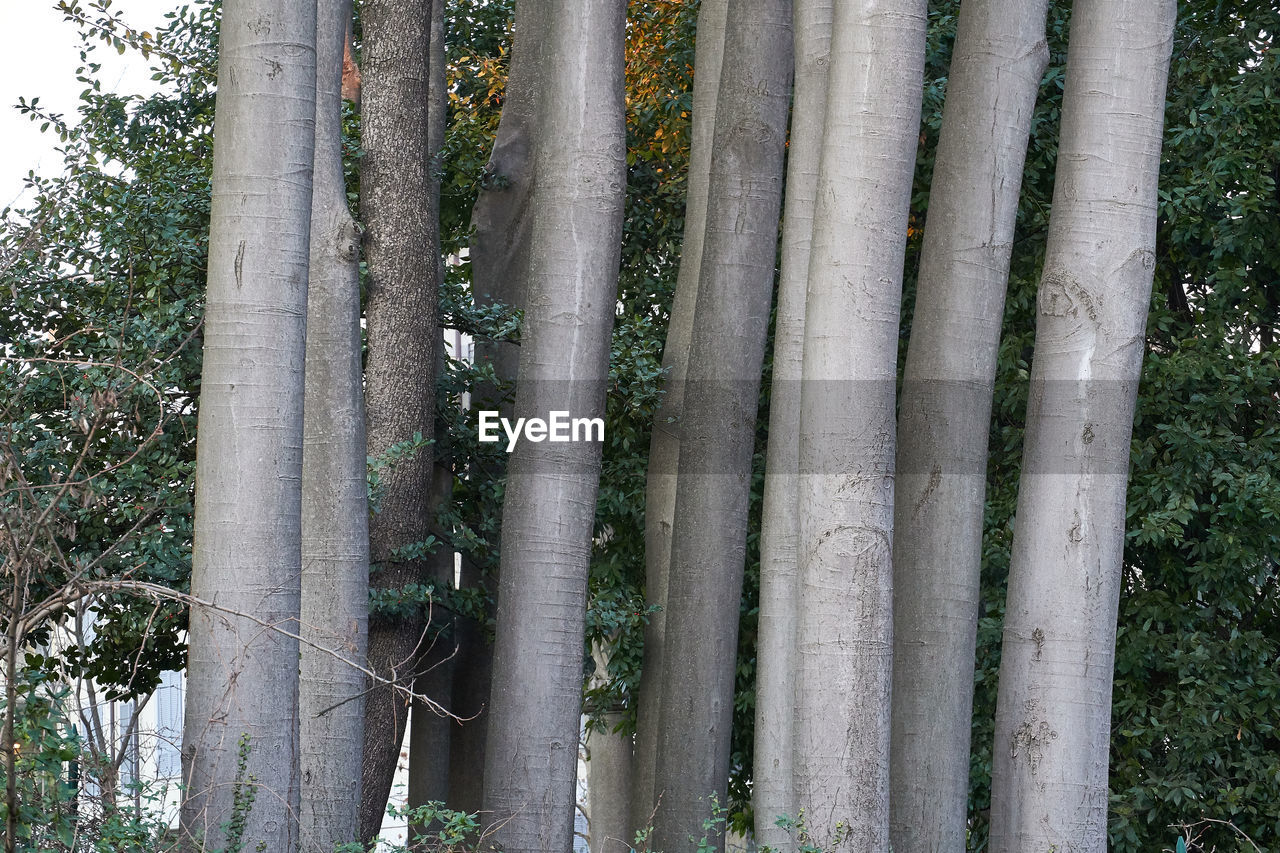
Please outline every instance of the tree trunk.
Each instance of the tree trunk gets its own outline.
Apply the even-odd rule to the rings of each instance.
[[[541,7],[551,25],[542,32],[537,76],[539,97],[533,141],[534,185],[516,415],[546,419],[551,411],[568,411],[571,417],[602,417],[620,255],[625,179],[625,132],[623,65],[625,6],[623,0],[556,0]],[[572,847],[587,585],[601,457],[599,442],[535,443],[525,440],[512,453],[503,510],[500,586],[485,775],[485,809],[497,824],[493,840],[509,853],[567,851]]]
[[[703,821],[711,815],[713,797],[726,801],[736,663],[738,623],[761,365],[765,346],[775,264],[792,67],[791,0],[730,0],[716,115],[704,239],[683,406],[674,528],[672,534],[658,750],[654,789],[661,802],[655,815],[654,849],[677,850],[703,835]],[[723,838],[708,839],[720,850]]]
[[[654,420],[646,479],[645,567],[646,604],[659,609],[650,614],[645,628],[641,678],[636,692],[637,716],[630,811],[632,833],[652,827],[657,800],[654,784],[661,717],[661,700],[664,632],[684,393],[701,266],[717,98],[723,54],[728,0],[702,0],[697,21],[689,166],[682,253],[663,356],[664,394]]]
[[[182,830],[193,842],[211,850],[228,846],[228,824],[250,850],[259,844],[283,853],[297,850],[299,797],[298,642],[266,625],[295,632],[300,613],[302,457],[305,331],[316,86],[314,3],[227,0],[222,17],[203,364],[198,443],[192,594],[238,614],[193,609],[190,620],[187,706],[183,744],[186,786],[181,812]]]
[[[432,174],[430,75],[431,1],[364,0],[361,11],[363,24],[361,213],[366,227],[366,257],[368,266],[366,387],[368,418],[368,455],[376,459],[398,445],[433,438],[434,422],[434,357],[438,336],[436,309],[440,271],[438,228],[438,185]],[[370,520],[372,587],[389,591],[428,580],[427,567],[419,560],[402,557],[398,551],[425,539],[431,518],[430,484],[433,452],[422,448],[382,468],[379,508]],[[365,727],[361,837],[371,840],[379,830],[407,721],[407,699],[388,686],[376,686],[369,692]],[[401,618],[375,617],[369,622],[369,668],[405,687],[412,685],[417,656],[430,642],[424,613]]]
[[[612,707],[599,710],[601,728],[590,728],[585,739],[587,758],[586,763],[588,838],[590,853],[630,853],[634,836],[630,829],[629,806],[632,777],[633,746],[631,735],[615,730],[625,719],[625,708]],[[599,642],[591,647],[595,665],[594,686],[600,686],[608,680],[608,653]]]
[[[891,762],[891,831],[893,848],[900,853],[963,849],[966,841],[975,640],[979,601],[988,431],[1001,326],[1023,164],[1036,96],[1048,57],[1045,30],[1046,0],[968,0],[961,7],[933,176],[911,335],[901,396],[894,524],[894,660]]]
[[[303,478],[301,635],[307,642],[300,647],[301,849],[321,853],[358,839],[365,675],[349,662],[364,665],[367,644],[369,543],[365,432],[361,358],[361,311],[358,262],[358,234],[347,204],[342,159],[342,82],[344,49],[352,10],[351,0],[332,0],[318,4],[317,44],[316,134],[308,304]],[[315,648],[336,650],[346,661]]]
[[[515,39],[503,99],[503,108],[487,172],[493,179],[483,184],[472,213],[472,235],[469,248],[473,298],[477,305],[503,304],[515,308],[523,308],[531,213],[534,123],[536,114],[538,60],[547,16],[541,4],[519,3],[516,10],[515,31],[526,35]],[[457,620],[457,651],[452,689],[453,711],[462,721],[452,734],[449,777],[449,807],[471,813],[481,811],[492,670],[493,649],[484,626],[469,618]],[[478,363],[491,362],[500,384],[513,384],[518,370],[520,348],[514,344],[476,340],[475,357]],[[460,582],[462,587],[481,587],[496,594],[498,581],[464,560]],[[497,389],[482,386],[473,393],[473,408],[496,408],[509,418],[512,406],[499,400]]]
[[[796,0],[793,12],[796,77],[790,130],[780,276],[775,321],[768,452],[762,516],[753,787],[756,840],[781,852],[795,848],[792,834],[776,824],[779,817],[797,818],[793,795],[792,741],[796,628],[796,567],[800,390],[802,373],[804,317],[820,149],[825,114],[832,17],[832,0]]]
[[[798,665],[794,753],[796,807],[804,811],[809,834],[822,849],[881,853],[888,848],[888,792],[892,615],[891,537],[893,524],[896,360],[902,267],[919,123],[927,9],[923,0],[903,0],[890,4],[845,0],[835,5],[828,101],[821,158],[806,310],[800,440]]]
[[[1124,543],[1127,466],[1155,255],[1157,196],[1165,89],[1176,10],[1175,0],[1080,0],[1074,5],[1053,208],[1043,275],[1039,287],[1036,345],[1007,602],[993,757],[991,847],[994,853],[1050,849],[1099,853],[1107,849],[1108,766],[1114,645]]]

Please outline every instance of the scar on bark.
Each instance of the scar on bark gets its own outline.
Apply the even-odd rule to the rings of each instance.
[[[931,472],[929,481],[923,493],[916,503],[913,512],[913,516],[918,514],[939,486],[941,482],[941,466],[935,463]]]
[[[241,289],[243,284],[243,264],[246,245],[246,241],[239,242],[234,265],[234,271],[237,290]]]
[[[360,100],[361,86],[361,74],[352,52],[352,32],[349,25],[344,42],[344,53],[341,86],[341,97],[358,105]]]

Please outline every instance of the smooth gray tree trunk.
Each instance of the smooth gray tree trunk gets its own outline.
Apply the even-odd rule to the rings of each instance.
[[[360,9],[363,27],[361,204],[368,272],[366,312],[367,354],[365,369],[369,456],[376,459],[417,436],[431,440],[434,428],[434,357],[439,337],[436,316],[439,276],[438,199],[429,138],[431,115],[429,58],[432,0],[365,0]],[[426,563],[397,555],[399,550],[425,540],[431,519],[430,487],[433,452],[428,446],[381,469],[380,507],[370,520],[372,587],[393,589],[430,580]],[[381,684],[369,692],[365,727],[361,831],[364,841],[375,837],[380,826],[409,715],[406,694]],[[376,617],[369,622],[369,668],[407,688],[413,684],[418,654],[430,644],[431,629],[422,613],[402,618]]]
[[[634,837],[630,827],[629,809],[633,760],[633,738],[625,730],[617,731],[627,715],[624,707],[610,707],[599,710],[600,728],[590,728],[585,736],[588,831],[590,853],[629,853]],[[608,653],[601,643],[592,645],[592,656],[595,662],[594,687],[602,686],[608,679]]]
[[[1046,0],[967,0],[961,7],[949,73],[941,134],[934,165],[911,335],[900,401],[894,522],[894,664],[891,763],[891,841],[897,853],[964,850],[967,829],[974,656],[979,601],[988,431],[1003,311],[1025,151],[1037,93],[1048,58],[1045,30]]]
[[[796,807],[803,810],[809,834],[822,849],[882,853],[888,848],[888,796],[892,643],[892,584],[891,545],[893,528],[896,362],[902,269],[919,123],[927,5],[921,0],[874,3],[863,0],[836,0],[828,96],[811,251],[805,331],[800,441],[798,656],[794,756]]]
[[[654,820],[653,847],[658,850],[684,850],[703,835],[703,821],[712,815],[712,798],[726,802],[737,649],[737,635],[761,366],[766,342],[776,257],[792,67],[791,0],[730,0],[719,87],[699,280],[682,407],[678,474],[666,608],[660,720],[654,790],[660,800]],[[721,850],[724,840],[714,831],[708,841]]]
[[[281,631],[296,632],[300,613],[302,461],[305,336],[316,86],[316,7],[314,2],[227,0],[221,22],[213,184],[195,504],[192,594],[241,615],[192,608],[183,745],[185,787],[180,824],[188,844],[213,850],[227,846],[226,826],[234,821],[245,847],[292,853],[298,846],[299,770],[298,711],[298,642]],[[234,814],[233,802],[253,801]]]
[[[492,179],[483,184],[472,212],[473,232],[469,247],[473,298],[477,306],[500,304],[515,308],[523,308],[530,227],[538,63],[546,17],[543,6],[526,3],[516,4],[515,31],[526,35],[515,38],[503,98],[503,109],[487,170]],[[453,712],[463,720],[452,733],[449,778],[449,807],[472,814],[482,808],[493,649],[485,627],[470,618],[457,620],[457,643],[452,690]],[[513,386],[519,366],[519,347],[509,342],[475,341],[476,363],[491,363],[500,385]],[[494,409],[511,418],[511,404],[495,388],[483,386],[473,392],[473,408]],[[496,606],[497,579],[464,560],[460,582],[462,587],[481,587],[493,594]]]
[[[358,232],[347,203],[342,160],[342,75],[344,50],[352,12],[351,0],[328,0],[317,4],[316,138],[310,249],[303,466],[301,635],[305,641],[300,647],[301,850],[330,853],[336,845],[357,841],[359,828],[360,779],[366,676],[353,663],[364,666],[367,641],[369,541],[359,273]]]
[[[654,784],[661,719],[661,697],[665,617],[685,384],[701,266],[717,98],[723,54],[728,0],[702,0],[699,10],[695,40],[695,61],[691,123],[691,143],[681,260],[663,355],[664,394],[654,420],[646,479],[645,568],[647,606],[660,608],[650,614],[645,629],[641,677],[637,689],[637,729],[635,738],[630,812],[632,833],[649,829],[653,825],[657,800]]]
[[[756,706],[753,785],[756,841],[782,852],[795,848],[794,834],[777,825],[780,817],[797,818],[793,794],[792,730],[796,657],[796,545],[799,529],[798,504],[800,383],[802,376],[804,317],[822,130],[825,118],[832,17],[832,0],[795,0],[793,12],[795,80],[788,155],[780,273],[775,321],[768,451],[761,526],[760,586],[756,673]]]
[[[537,74],[539,107],[534,118],[533,187],[516,416],[545,418],[554,410],[585,418],[602,417],[620,257],[625,187],[625,135],[623,61],[625,10],[624,0],[552,0],[541,7],[550,25],[542,32]],[[520,441],[511,456],[503,511],[500,580],[484,785],[486,817],[496,823],[493,841],[509,853],[565,851],[572,849],[587,585],[601,457],[600,442],[537,443]]]
[[[1039,288],[1036,339],[1004,629],[992,775],[991,850],[996,853],[1054,849],[1063,853],[1103,853],[1107,848],[1108,769],[1114,648],[1125,531],[1125,497],[1134,408],[1145,346],[1145,328],[1156,250],[1157,192],[1166,83],[1176,11],[1175,0],[1078,0],[1073,8],[1054,199],[1044,269]]]

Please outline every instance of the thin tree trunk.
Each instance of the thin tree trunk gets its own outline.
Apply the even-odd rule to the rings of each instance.
[[[202,382],[198,443],[192,594],[243,616],[192,609],[183,747],[186,791],[181,811],[182,830],[192,844],[212,850],[227,846],[229,824],[245,845],[289,853],[297,849],[299,796],[298,643],[284,633],[262,628],[262,622],[295,632],[300,613],[302,456],[305,333],[316,86],[316,4],[227,0],[222,17]]]
[[[765,346],[775,264],[792,67],[791,0],[730,0],[718,96],[702,258],[683,403],[678,479],[666,610],[660,726],[654,791],[662,799],[654,823],[654,849],[680,850],[703,834],[703,821],[711,815],[713,797],[726,802],[736,662],[738,623],[761,365]],[[723,838],[708,839],[721,850]]]
[[[491,156],[485,169],[492,179],[483,184],[472,213],[473,232],[469,248],[474,302],[482,306],[501,304],[514,308],[523,308],[531,213],[534,123],[536,118],[538,57],[545,30],[546,13],[543,6],[525,2],[517,5],[514,31],[525,35],[515,39],[503,99],[503,109]],[[452,689],[453,711],[462,721],[452,736],[449,777],[449,807],[474,814],[482,808],[493,649],[484,626],[469,618],[457,620],[457,648]],[[521,350],[514,344],[476,340],[475,355],[476,363],[492,363],[500,385],[514,384]],[[460,581],[461,587],[483,587],[496,597],[497,579],[464,560]],[[509,418],[511,405],[498,399],[498,389],[486,386],[475,389],[473,408],[496,408]]]
[[[963,849],[966,841],[974,656],[979,596],[988,431],[1001,325],[1024,157],[1037,93],[1048,58],[1045,30],[1046,0],[968,0],[961,7],[934,170],[911,335],[901,395],[894,526],[894,666],[891,765],[891,837],[895,852],[914,853]]]
[[[691,143],[681,260],[663,355],[664,394],[654,420],[646,479],[645,563],[646,605],[659,608],[650,614],[645,628],[641,677],[636,691],[637,715],[630,810],[632,834],[652,827],[658,801],[655,778],[659,734],[661,729],[661,695],[665,620],[685,384],[701,266],[717,98],[723,54],[729,0],[702,0],[697,19],[691,129]]]
[[[367,642],[369,541],[364,409],[361,370],[361,313],[358,258],[358,233],[347,203],[342,160],[342,61],[352,9],[351,0],[331,0],[318,4],[317,43],[316,137],[308,304],[303,475],[301,636],[309,642],[300,647],[301,834],[303,851],[330,853],[336,845],[357,841],[359,828],[361,749],[364,725],[364,673],[314,646],[336,650],[351,661],[364,662]]]
[[[624,731],[616,730],[626,717],[624,707],[609,707],[600,710],[600,728],[592,728],[587,732],[585,740],[587,758],[586,763],[588,840],[591,853],[629,853],[634,837],[630,830],[629,805],[631,788],[633,752],[632,737]],[[591,647],[596,668],[593,680],[598,687],[608,680],[608,653],[601,643],[596,643]]]
[[[554,0],[541,6],[550,24],[542,34],[537,76],[539,97],[533,141],[534,185],[525,307],[516,408],[517,416],[547,418],[550,411],[568,411],[571,417],[602,417],[620,256],[625,177],[625,136],[623,62],[625,2],[617,0]],[[572,849],[587,584],[602,448],[598,442],[538,443],[523,440],[512,452],[503,511],[500,589],[485,774],[485,809],[497,825],[493,840],[509,853],[565,851]]]
[[[896,358],[902,268],[918,131],[925,43],[926,5],[922,0],[902,0],[889,4],[844,0],[835,4],[828,103],[821,158],[806,310],[800,443],[798,652],[794,754],[797,809],[803,809],[809,834],[822,849],[881,853],[888,848],[888,796],[892,635],[892,571],[890,555],[893,522]]]
[[[799,529],[798,504],[800,383],[802,376],[804,317],[822,130],[825,118],[832,17],[832,0],[796,0],[793,11],[796,78],[790,131],[780,275],[775,323],[768,451],[762,516],[753,787],[756,840],[781,852],[794,849],[794,836],[776,823],[780,817],[797,818],[793,795],[792,728],[796,655],[796,546]]]
[[[366,256],[368,268],[366,389],[368,418],[368,454],[375,459],[417,437],[430,441],[434,428],[434,372],[423,367],[432,365],[439,335],[436,318],[439,275],[438,198],[429,137],[431,117],[429,58],[432,0],[365,0],[361,11],[363,24],[361,213],[366,227]],[[425,539],[431,518],[430,486],[433,452],[425,447],[382,468],[379,506],[370,523],[372,586],[389,591],[428,580],[424,562],[399,556],[397,551]],[[361,836],[371,840],[380,828],[407,721],[408,704],[403,695],[384,685],[369,692],[365,727]],[[376,617],[370,620],[368,660],[373,671],[411,686],[418,654],[430,643],[424,614],[400,618]]]
[[[1176,11],[1175,0],[1080,0],[1074,5],[1053,208],[1044,269],[1039,289],[1035,354],[1007,602],[993,757],[991,847],[994,853],[1050,849],[1099,853],[1107,849],[1108,767],[1114,647],[1124,542],[1127,466],[1155,256],[1157,195],[1165,89]]]

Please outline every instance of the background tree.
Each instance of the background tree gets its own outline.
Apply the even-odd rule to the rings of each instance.
[[[239,840],[287,852],[296,848],[299,806],[297,639],[261,624],[296,629],[300,598],[303,369],[315,106],[315,5],[299,2],[276,4],[233,0],[224,7],[221,30],[200,416],[191,593],[244,616],[198,609],[191,614],[183,747],[185,787],[181,829],[198,843],[213,849]]]

